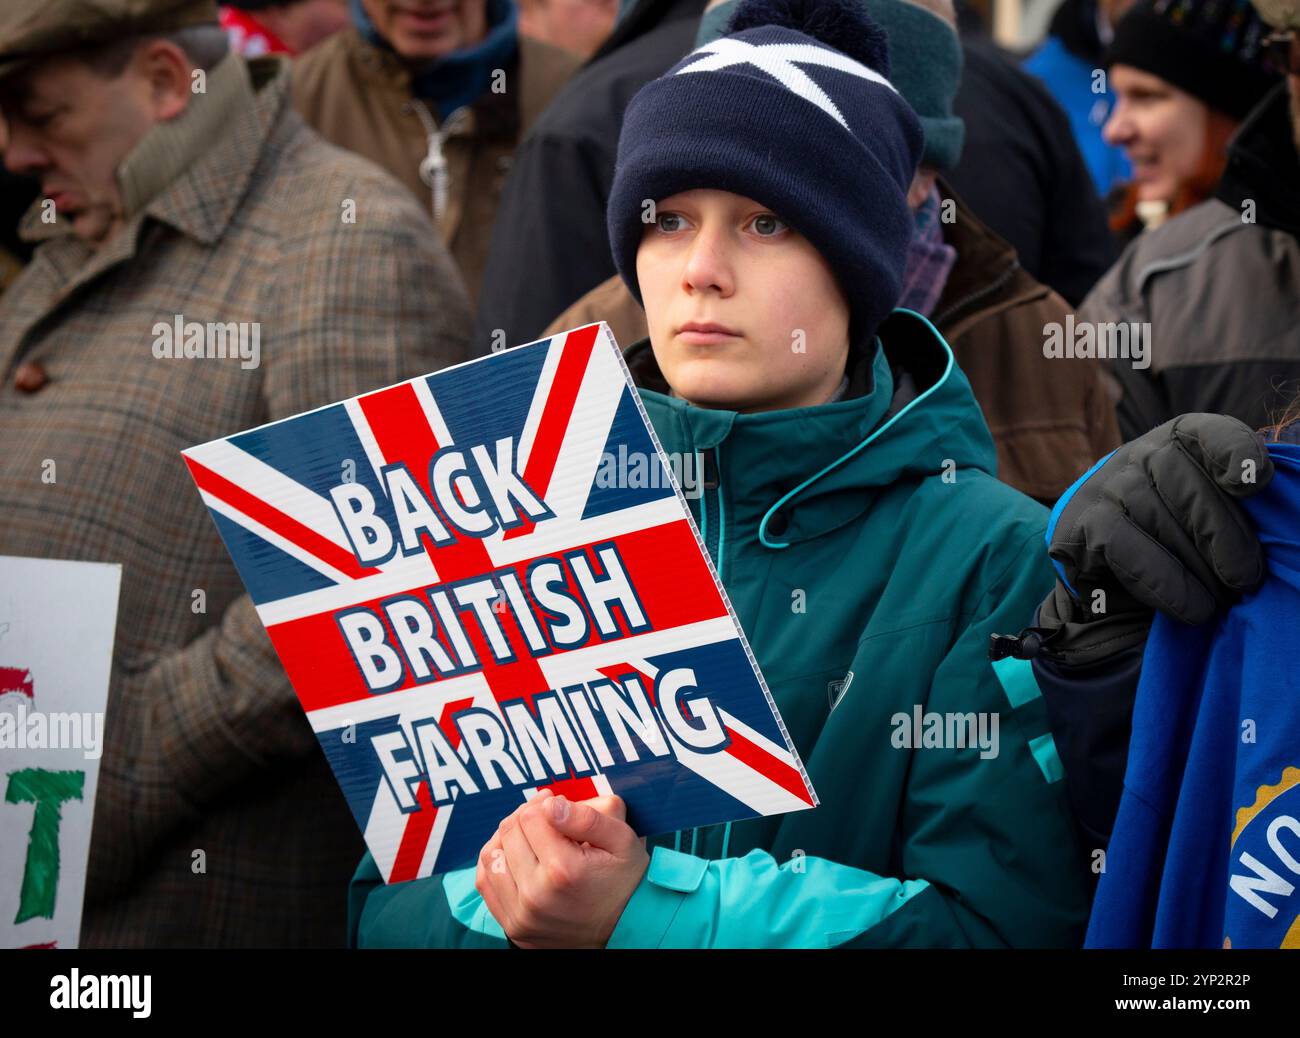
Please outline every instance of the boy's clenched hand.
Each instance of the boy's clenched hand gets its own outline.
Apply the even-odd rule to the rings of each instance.
[[[505,819],[481,852],[476,873],[476,887],[491,912],[513,943],[522,948],[605,947],[630,897],[642,879],[650,860],[644,842],[625,822],[625,806],[620,797],[603,797],[577,803],[544,790]]]

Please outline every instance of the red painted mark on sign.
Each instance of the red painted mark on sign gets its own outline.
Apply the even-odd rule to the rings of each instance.
[[[24,695],[34,702],[34,689],[32,676],[29,669],[20,667],[0,667],[0,695],[10,693],[18,693]]]

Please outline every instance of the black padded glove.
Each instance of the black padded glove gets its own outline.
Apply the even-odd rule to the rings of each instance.
[[[1174,419],[1117,449],[1090,477],[1070,490],[1058,505],[1049,532],[1049,552],[1064,580],[1040,611],[1040,623],[1092,623],[1126,616],[1136,620],[1158,609],[1188,624],[1202,623],[1262,582],[1265,572],[1263,553],[1251,521],[1237,501],[1261,490],[1272,479],[1273,467],[1263,439],[1238,419],[1212,414],[1187,414]]]

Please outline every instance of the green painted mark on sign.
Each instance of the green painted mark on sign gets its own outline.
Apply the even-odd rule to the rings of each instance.
[[[26,769],[10,773],[6,793],[7,803],[34,802],[36,806],[29,841],[16,924],[35,918],[53,918],[59,877],[59,834],[62,802],[82,799],[84,784],[84,771],[50,771],[42,769]]]

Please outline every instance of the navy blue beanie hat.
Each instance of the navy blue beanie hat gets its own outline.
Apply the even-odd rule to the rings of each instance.
[[[636,275],[636,255],[643,235],[646,200],[657,202],[679,192],[698,188],[728,191],[759,202],[808,239],[831,267],[849,304],[854,342],[873,332],[900,299],[905,258],[915,227],[906,196],[923,149],[923,133],[917,116],[890,83],[886,36],[855,0],[745,0],[737,8],[725,36],[695,50],[632,97],[624,118],[606,220],[616,267],[634,297],[643,303]]]

